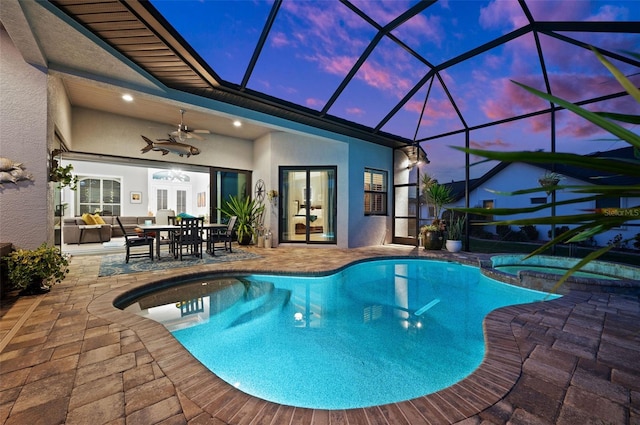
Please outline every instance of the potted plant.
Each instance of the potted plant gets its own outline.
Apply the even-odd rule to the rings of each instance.
[[[240,245],[248,245],[256,233],[255,227],[259,219],[265,208],[264,204],[259,203],[255,200],[247,197],[243,200],[235,196],[230,196],[229,200],[225,202],[225,205],[219,209],[223,214],[229,217],[233,216],[237,216],[236,227],[237,240]]]
[[[430,184],[424,186],[423,191],[426,199],[428,203],[433,204],[434,208],[434,219],[433,224],[439,226],[440,230],[444,230],[444,222],[441,218],[442,209],[445,204],[450,203],[453,199],[450,187],[438,183],[438,182],[431,179]]]
[[[76,191],[78,182],[78,177],[72,174],[73,165],[69,164],[63,167],[58,165],[57,161],[53,160],[53,166],[50,172],[49,180],[53,182],[57,182],[61,188],[68,186],[71,190]]]
[[[560,181],[563,177],[559,174],[551,171],[546,171],[538,180],[539,184],[544,188],[554,187],[557,186]],[[551,190],[546,190],[547,195],[551,194]]]
[[[15,287],[22,289],[21,294],[26,295],[30,295],[48,292],[50,284],[61,282],[69,271],[68,266],[69,265],[68,258],[56,247],[44,243],[34,250],[19,249],[11,253],[5,258],[7,262],[9,271],[9,279]]]
[[[465,216],[460,216],[454,219],[452,214],[451,222],[448,228],[447,237],[445,244],[446,247],[449,252],[459,252],[462,248],[462,237],[464,232],[464,228],[466,220]]]
[[[442,211],[445,204],[450,203],[453,199],[450,187],[440,184],[430,176],[425,174],[422,180],[424,200],[429,204],[432,204],[434,209],[434,218],[431,225],[421,227],[421,233],[423,237],[423,243],[426,249],[442,249],[444,242],[443,232],[446,230],[446,223],[441,217]],[[424,232],[436,232],[433,234],[427,234]],[[432,231],[430,226],[435,227]],[[433,243],[429,241],[433,239]],[[428,229],[423,231],[423,229]],[[426,246],[431,246],[430,248]]]
[[[422,242],[424,249],[429,250],[441,250],[443,245],[443,237],[439,225],[433,224],[423,225],[420,229],[420,234]]]

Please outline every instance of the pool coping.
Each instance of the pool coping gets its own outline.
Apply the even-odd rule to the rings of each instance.
[[[296,410],[314,418],[340,415],[359,416],[384,415],[392,424],[394,417],[402,417],[411,424],[426,424],[436,422],[454,423],[479,413],[503,399],[514,386],[521,375],[523,359],[526,354],[521,352],[511,326],[512,321],[522,314],[530,314],[551,308],[572,307],[584,298],[580,293],[571,293],[560,298],[548,301],[504,307],[490,313],[483,321],[485,341],[485,355],[480,366],[464,379],[440,391],[406,401],[364,408],[335,410],[307,409],[277,404],[248,395],[222,380],[204,366],[183,347],[162,324],[115,307],[113,302],[128,293],[159,281],[166,281],[178,278],[190,278],[205,274],[214,276],[229,275],[230,271],[211,271],[188,274],[177,271],[173,277],[148,275],[136,281],[118,285],[97,297],[88,304],[87,310],[94,315],[131,330],[135,333],[166,376],[172,382],[179,394],[191,401],[197,408],[226,423],[235,423],[241,418],[255,417],[258,412],[274,419],[279,416],[286,417]],[[326,274],[338,271],[362,260],[356,260],[336,269],[320,272]],[[233,270],[234,274],[257,273],[257,270]],[[471,264],[458,258],[450,259],[430,258],[439,261],[454,261]],[[262,270],[258,273],[291,273],[277,270]],[[373,259],[399,258],[396,256],[377,256]]]

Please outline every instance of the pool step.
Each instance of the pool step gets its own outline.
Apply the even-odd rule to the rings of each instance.
[[[229,325],[229,328],[241,325],[260,318],[272,312],[279,312],[288,303],[291,296],[291,291],[278,288],[274,288],[268,297],[257,307],[241,315]]]

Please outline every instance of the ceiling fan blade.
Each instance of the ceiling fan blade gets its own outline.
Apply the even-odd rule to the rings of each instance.
[[[197,129],[195,130],[191,130],[195,133],[206,134],[210,134],[211,132],[209,130],[201,129]]]
[[[193,133],[195,132],[189,132],[188,134],[187,132],[187,137],[190,138],[194,138],[198,140],[206,140],[201,136],[200,135]]]

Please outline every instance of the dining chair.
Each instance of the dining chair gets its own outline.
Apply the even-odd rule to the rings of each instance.
[[[170,222],[170,217],[175,217],[175,211],[171,209],[159,209],[156,213],[156,224],[162,225],[175,224],[175,223]],[[162,231],[160,234],[160,245],[168,245],[171,254],[173,254],[173,241],[171,237],[171,232]]]
[[[190,255],[198,258],[202,258],[202,244],[204,240],[203,236],[204,228],[204,217],[195,217],[193,218],[181,218],[178,222],[180,229],[176,231],[174,249],[174,256],[182,260],[184,255]]]
[[[154,238],[146,234],[140,235],[134,232],[127,232],[120,220],[119,215],[116,219],[125,238],[126,254],[125,262],[128,263],[130,258],[143,257],[148,257],[152,260],[154,259],[153,248]],[[136,247],[140,247],[142,246],[148,246],[149,250],[148,252],[131,251],[131,248]]]
[[[223,249],[226,251],[232,252],[233,231],[237,220],[237,216],[230,216],[228,224],[226,229],[219,230],[216,232],[212,232],[209,238],[208,244],[210,253],[213,254],[216,249]],[[220,243],[221,241],[224,245],[220,248],[215,248],[215,243]]]

